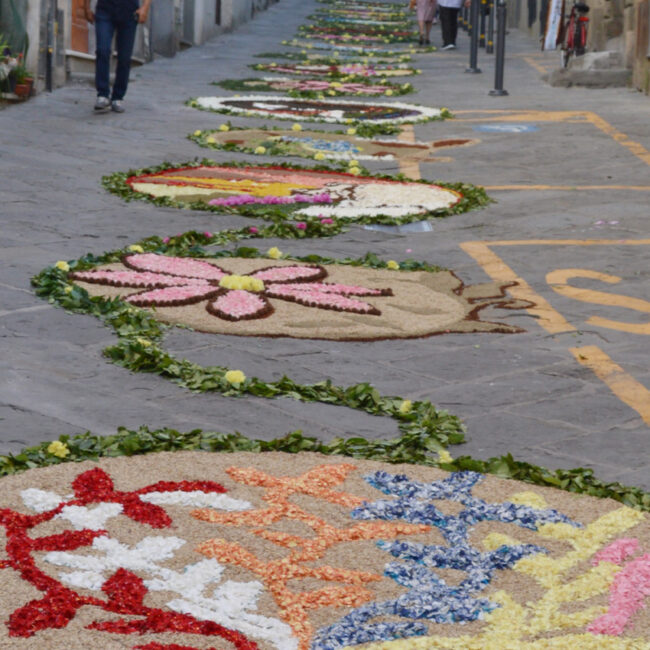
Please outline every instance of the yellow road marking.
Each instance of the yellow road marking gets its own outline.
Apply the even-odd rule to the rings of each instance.
[[[612,293],[580,288],[569,284],[569,280],[576,278],[587,278],[600,281],[609,284],[618,284],[622,279],[621,277],[588,269],[566,268],[568,269],[557,269],[546,274],[546,283],[558,294],[580,301],[599,305],[620,307],[636,311],[645,314],[650,314],[650,302],[639,298]],[[642,335],[650,335],[650,323],[634,323],[618,321],[598,316],[587,317],[586,323],[600,327]]]
[[[650,391],[628,374],[605,353],[598,346],[586,346],[569,349],[580,364],[591,369],[610,389],[619,399],[639,413],[644,422],[650,426]]]
[[[414,180],[419,180],[422,178],[420,169],[419,162],[415,160],[405,159],[399,159],[399,169],[401,173]],[[414,129],[413,125],[405,125],[401,127],[401,131],[397,137],[398,141],[412,144],[416,142]]]
[[[573,331],[576,329],[522,278],[517,275],[501,258],[488,247],[494,243],[474,241],[472,242],[464,242],[460,244],[461,249],[474,258],[489,276],[496,280],[504,282],[517,282],[516,286],[511,287],[507,290],[513,297],[535,303],[533,307],[527,308],[528,313],[537,318],[539,324],[551,334]]]
[[[542,74],[546,74],[549,70],[549,69],[540,64],[530,57],[525,55],[523,58],[525,62]],[[551,68],[558,67],[555,65],[551,65]]]
[[[643,192],[650,191],[650,186],[603,185],[516,185],[487,185],[483,186],[486,191],[504,191],[521,190],[544,191],[550,191],[554,190],[559,191],[619,190],[634,191],[639,191]]]
[[[457,115],[490,115],[495,117],[470,117],[457,119],[456,121],[526,121],[549,122],[588,122],[613,139],[645,163],[650,166],[650,152],[641,144],[632,140],[626,135],[597,114],[590,111],[545,111],[506,109],[508,110],[494,109],[485,110],[473,109],[469,110],[453,111]]]

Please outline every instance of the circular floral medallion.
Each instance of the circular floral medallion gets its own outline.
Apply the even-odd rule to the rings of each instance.
[[[216,261],[144,253],[125,256],[122,264],[112,264],[70,274],[70,279],[93,295],[124,298],[128,303],[142,307],[155,307],[155,318],[206,332],[242,335],[347,340],[363,340],[422,337],[444,332],[494,331],[515,332],[520,330],[503,324],[479,321],[478,312],[488,304],[515,307],[521,306],[505,297],[503,288],[496,285],[466,287],[450,272],[415,272],[373,269],[332,264],[326,266],[297,263],[283,260],[229,258]]]
[[[412,104],[396,102],[380,104],[376,103],[345,100],[323,100],[293,99],[282,96],[250,96],[237,97],[200,97],[190,101],[193,107],[220,113],[252,115],[297,121],[316,121],[343,124],[354,122],[361,122],[375,124],[401,124],[443,119],[445,114],[441,109]]]
[[[515,648],[525,650],[560,648],[636,650],[647,647],[650,612],[642,603],[650,588],[650,528],[646,514],[611,501],[573,495],[468,471],[451,473],[428,467],[389,464],[320,454],[175,452],[60,464],[1,479],[0,527],[4,528],[0,642],[6,648],[125,648],[136,650],[340,650],[353,647],[394,650]]]
[[[295,97],[303,97],[314,98],[328,96],[353,95],[383,96],[400,95],[412,92],[414,87],[408,83],[402,84],[388,83],[385,79],[373,83],[366,79],[342,82],[327,78],[309,79],[295,79],[279,77],[264,77],[257,79],[224,80],[214,84],[226,89],[237,91],[241,90],[263,92],[271,92],[284,91]]]
[[[197,167],[185,167],[129,177],[126,182],[133,191],[155,197],[164,197],[184,203],[200,201],[214,208],[232,208],[245,212],[249,206],[264,205],[289,205],[293,218],[325,216],[351,220],[381,216],[397,218],[409,218],[422,217],[451,208],[463,198],[458,192],[431,183],[399,181],[323,170],[298,170],[280,167],[239,167],[202,165]]]

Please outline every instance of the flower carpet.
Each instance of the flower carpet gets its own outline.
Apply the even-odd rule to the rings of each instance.
[[[480,309],[492,304],[511,309],[525,306],[505,296],[505,287],[494,283],[466,287],[450,272],[384,270],[333,264],[325,266],[278,260],[271,264],[269,258],[224,258],[217,262],[200,259],[166,256],[153,253],[135,253],[124,257],[121,264],[101,265],[91,270],[71,272],[68,279],[91,295],[123,299],[129,304],[141,307],[155,307],[154,316],[164,322],[190,327],[196,330],[221,334],[347,340],[366,340],[419,337],[452,332],[517,332],[522,330],[502,323],[492,323],[479,320]]]
[[[352,81],[338,81],[330,79],[317,78],[295,79],[283,77],[265,77],[256,79],[226,80],[219,81],[214,84],[226,89],[238,91],[286,92],[292,97],[322,98],[326,95],[330,96],[353,95],[383,96],[400,95],[413,92],[413,86],[408,83],[403,84],[389,83],[384,79],[374,83],[365,78]]]
[[[107,187],[128,200],[138,198],[175,206],[231,212],[268,219],[321,220],[325,218],[362,223],[378,222],[401,223],[431,217],[442,217],[483,205],[489,201],[482,189],[466,184],[435,184],[423,181],[403,181],[377,175],[364,174],[355,163],[344,172],[315,168],[302,168],[278,165],[256,165],[219,164],[206,160],[201,163],[173,165],[164,164],[153,170],[133,170],[124,174],[120,173],[104,179]]]
[[[0,524],[4,528],[0,639],[3,646],[17,649],[115,647],[137,650],[336,650],[340,649],[389,650],[515,648],[519,649],[644,650],[650,615],[642,602],[650,592],[650,526],[646,514],[612,501],[578,496],[468,471],[461,472],[316,454],[175,452],[65,464],[66,442],[50,446],[55,465],[1,479]]]
[[[342,133],[328,131],[304,130],[297,132],[292,130],[270,129],[240,129],[198,131],[187,136],[202,147],[274,156],[295,156],[307,158],[350,161],[391,160],[426,160],[430,162],[437,160],[436,155],[441,152],[445,153],[457,147],[474,145],[477,141],[469,139],[447,139],[437,140],[429,143],[421,142],[408,143],[395,140],[359,138],[354,127]]]
[[[372,63],[343,63],[338,65],[334,64],[298,63],[272,63],[257,63],[250,66],[253,70],[272,72],[280,74],[309,75],[333,77],[396,77],[409,76],[417,74],[416,70],[404,64]]]

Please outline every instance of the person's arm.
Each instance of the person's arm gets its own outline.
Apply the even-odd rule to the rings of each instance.
[[[147,19],[151,4],[151,0],[144,0],[141,6],[137,9],[135,13],[137,14],[138,18],[138,23],[145,23]]]
[[[84,8],[84,12],[86,20],[90,23],[93,24],[95,19],[95,16],[91,8],[91,0],[85,0]]]

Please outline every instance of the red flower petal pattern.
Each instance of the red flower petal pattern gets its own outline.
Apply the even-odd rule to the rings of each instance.
[[[125,256],[122,262],[128,267],[137,270],[141,270],[187,278],[199,278],[216,281],[229,274],[217,266],[204,261],[191,258],[176,257],[161,255],[153,253],[145,253]]]
[[[264,316],[269,315],[273,312],[273,308],[265,297],[259,294],[243,290],[228,290],[207,305],[206,309],[209,313],[226,320],[234,321],[260,318]]]

